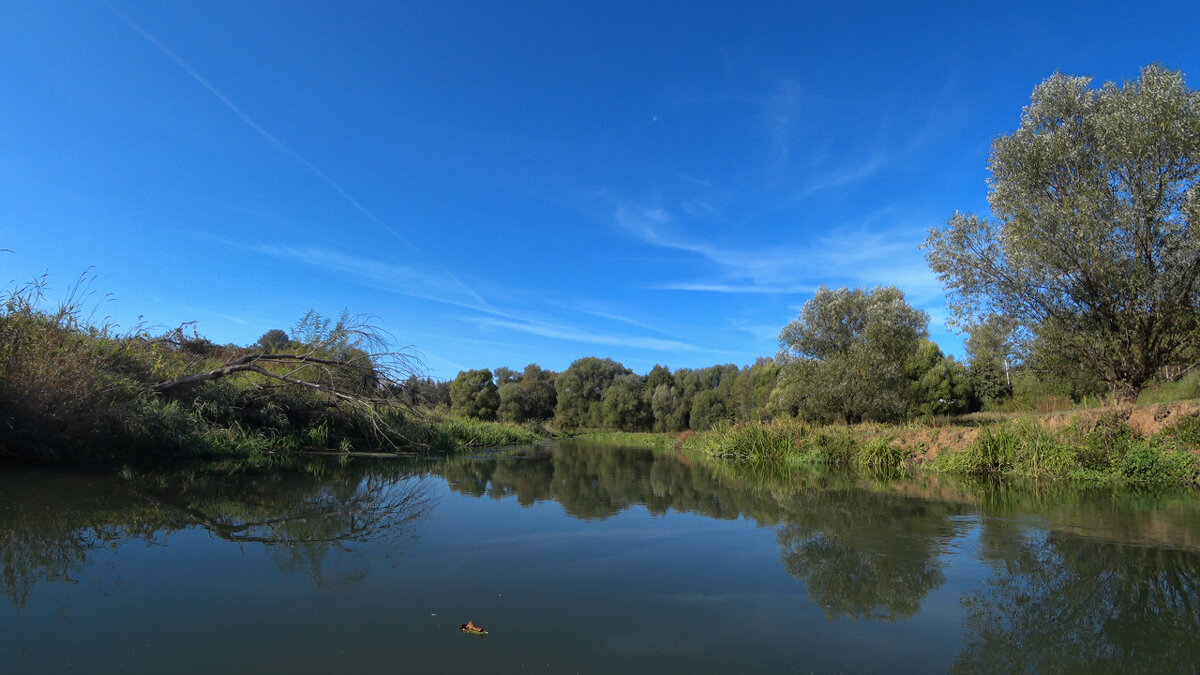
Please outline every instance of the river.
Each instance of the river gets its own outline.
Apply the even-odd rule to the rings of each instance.
[[[624,672],[1195,672],[1200,669],[1200,500],[1196,491],[1089,488],[714,464],[674,453],[570,441],[445,459],[344,461],[315,458],[265,469],[231,466],[164,471],[76,472],[5,468],[0,473],[0,672]],[[490,632],[483,638],[458,631],[469,618]]]

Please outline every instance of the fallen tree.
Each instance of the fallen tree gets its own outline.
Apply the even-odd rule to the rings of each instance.
[[[200,384],[243,374],[254,374],[280,383],[284,387],[292,387],[329,396],[333,405],[344,403],[356,407],[370,423],[378,440],[393,448],[399,448],[398,440],[407,445],[422,445],[399,430],[394,422],[398,411],[414,412],[398,394],[403,381],[421,370],[420,360],[410,348],[394,351],[384,351],[389,342],[387,334],[362,316],[353,316],[345,312],[333,323],[311,310],[293,329],[294,338],[280,342],[276,337],[270,345],[290,349],[287,353],[237,349],[219,366],[185,374],[149,385],[156,394],[174,396]],[[164,336],[144,341],[155,346],[166,344],[170,349],[208,356],[229,352],[195,336],[186,337],[181,327]]]

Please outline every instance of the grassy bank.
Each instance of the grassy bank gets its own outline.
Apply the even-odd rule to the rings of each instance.
[[[916,423],[900,426],[868,424],[849,426],[813,426],[791,420],[724,425],[707,432],[679,436],[678,444],[681,448],[731,462],[761,465],[823,464],[886,471],[919,469],[950,474],[1015,476],[1092,482],[1200,485],[1200,414],[1186,408],[1151,434],[1138,430],[1130,422],[1139,416],[1165,418],[1172,414],[1167,406],[1157,406],[1149,410],[1123,409],[1073,416],[1017,416],[926,425]]]
[[[675,442],[675,435],[666,433],[642,432],[629,432],[602,430],[589,430],[574,434],[572,437],[577,439],[602,443],[609,443],[628,447],[649,448],[668,448],[673,446]]]
[[[297,326],[298,339],[277,347],[218,345],[182,328],[155,336],[137,331],[124,334],[83,320],[79,304],[68,302],[52,310],[41,309],[41,286],[33,284],[0,294],[0,458],[67,462],[199,457],[208,458],[282,455],[305,452],[411,451],[447,451],[466,445],[500,445],[529,442],[544,435],[537,429],[424,413],[398,403],[393,384],[413,366],[412,355],[382,351],[377,330],[344,314],[334,322],[310,312]]]

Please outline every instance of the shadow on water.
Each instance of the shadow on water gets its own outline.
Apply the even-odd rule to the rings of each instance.
[[[531,448],[504,456],[342,463],[333,460],[247,471],[208,470],[98,475],[25,471],[0,473],[0,591],[21,607],[40,583],[69,582],[95,550],[129,541],[161,543],[182,530],[200,530],[229,545],[268,547],[279,571],[306,575],[316,585],[335,589],[360,582],[370,571],[360,547],[394,559],[436,509],[432,486],[441,480],[458,494],[529,505],[555,501],[575,520],[605,520],[636,507],[656,516],[676,512],[727,520],[746,519],[775,530],[782,565],[831,620],[906,621],[918,615],[931,594],[947,585],[947,570],[957,561],[970,560],[981,572],[960,590],[965,638],[954,668],[963,672],[1098,670],[1116,668],[1152,671],[1187,669],[1200,655],[1200,517],[1195,492],[1086,489],[1071,486],[836,472],[817,468],[717,464],[671,452],[565,442],[549,450]]]

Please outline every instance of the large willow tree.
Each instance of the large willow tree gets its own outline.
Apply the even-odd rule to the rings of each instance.
[[[821,287],[803,307],[800,316],[783,328],[779,337],[780,346],[779,361],[785,365],[774,398],[780,409],[792,411],[806,419],[830,421],[843,418],[848,424],[866,420],[891,421],[904,417],[909,403],[909,383],[905,366],[927,336],[928,315],[906,303],[903,292],[893,287],[880,287],[870,290],[844,288],[832,290]]]
[[[1054,75],[1036,88],[1015,132],[995,139],[989,164],[992,219],[956,213],[943,229],[931,231],[926,247],[929,264],[950,291],[951,308],[964,326],[993,313],[1011,317],[1044,348],[1061,352],[1055,362],[1074,364],[1106,381],[1115,400],[1130,402],[1160,369],[1198,359],[1200,297],[1200,93],[1187,89],[1182,73],[1148,65],[1136,81],[1093,88],[1090,78]]]

